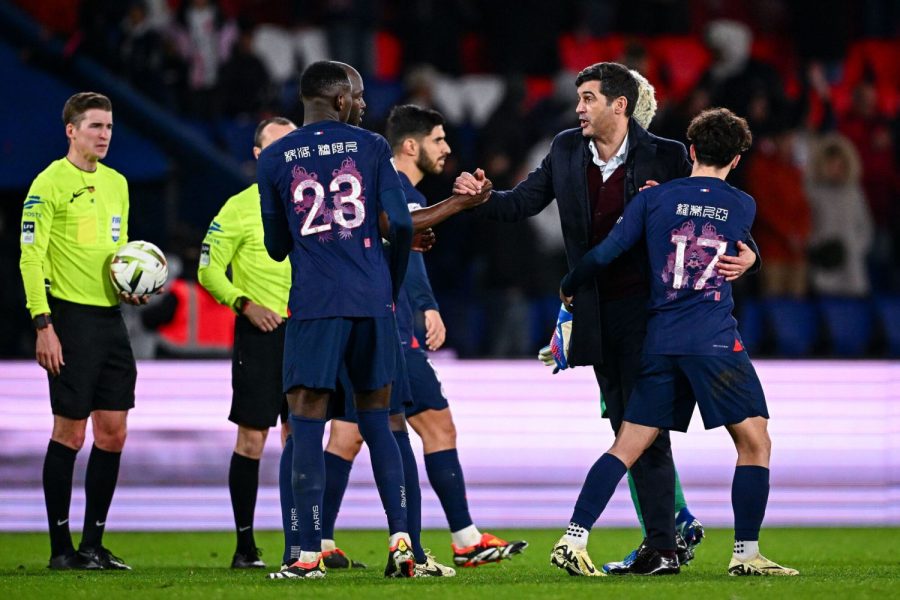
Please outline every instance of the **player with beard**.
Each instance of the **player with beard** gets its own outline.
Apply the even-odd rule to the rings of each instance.
[[[456,432],[448,402],[433,366],[413,333],[413,310],[424,311],[426,328],[425,344],[432,350],[440,348],[445,340],[446,331],[426,273],[423,257],[415,253],[411,256],[406,279],[398,301],[396,312],[412,400],[405,410],[407,420],[423,441],[426,469],[431,484],[441,502],[451,530],[454,563],[459,566],[472,567],[505,559],[522,552],[528,545],[523,541],[508,542],[488,533],[481,533],[470,518],[463,475],[456,448]],[[394,163],[399,172],[413,217],[428,202],[415,187],[427,174],[440,174],[451,150],[446,141],[443,117],[435,111],[408,105],[395,107],[388,118],[387,136],[392,148]],[[332,532],[351,466],[361,444],[353,424],[345,421],[334,421],[325,460],[338,473],[325,482],[331,493],[326,493],[324,536]],[[407,470],[407,491],[411,523],[414,519],[415,507],[420,506],[415,460],[410,450],[403,467]],[[401,450],[410,445],[404,427],[395,431]],[[424,551],[418,550],[417,567],[420,575],[431,571],[421,560]],[[410,525],[414,548],[418,545]],[[335,546],[324,551],[341,552]]]
[[[324,491],[322,557],[325,568],[366,568],[363,563],[350,559],[334,542],[334,525],[347,484],[352,461],[361,448],[362,440],[356,422],[356,415],[350,403],[346,416],[332,419],[328,445],[325,452],[326,486]],[[390,424],[403,458],[407,499],[409,531],[416,560],[415,576],[453,576],[455,571],[438,563],[422,549],[419,537],[421,526],[421,497],[419,491],[418,474],[404,419],[404,404],[408,403],[409,394],[405,371],[397,376],[392,392]],[[413,215],[413,226],[418,235],[413,249],[425,250],[434,237],[429,235],[429,228],[457,213],[477,206],[487,197],[485,193],[480,199],[467,196],[453,196]],[[337,63],[343,68],[351,83],[351,105],[347,118],[348,125],[360,126],[365,111],[364,86],[361,76],[351,65]],[[292,519],[284,522],[286,538],[295,542],[287,541],[283,563],[285,567],[295,560],[298,547],[296,522]],[[292,509],[289,476],[289,454],[286,448],[281,477],[283,513],[289,515]],[[421,253],[412,253],[411,260],[421,262]],[[386,575],[391,576],[396,574],[389,563]],[[419,234],[424,234],[424,239],[419,241]]]

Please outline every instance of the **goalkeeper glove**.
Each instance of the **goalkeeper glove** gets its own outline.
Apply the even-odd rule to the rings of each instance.
[[[554,366],[554,374],[560,371],[568,368],[568,355],[572,330],[572,314],[561,304],[555,329],[549,345],[542,348],[539,353],[538,357],[546,366]]]

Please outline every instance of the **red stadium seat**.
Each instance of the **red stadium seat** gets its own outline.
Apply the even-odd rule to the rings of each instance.
[[[383,31],[377,31],[375,34],[375,58],[374,73],[376,78],[383,81],[393,81],[398,79],[401,75],[403,59],[400,41],[393,34]]]
[[[661,73],[660,77],[667,82],[667,91],[671,98],[675,100],[683,99],[690,91],[701,77],[708,67],[711,61],[710,53],[700,40],[695,37],[687,36],[663,36],[648,40],[648,46],[651,58],[658,63]]]
[[[594,63],[604,61],[617,60],[624,51],[626,42],[623,36],[610,36],[602,38],[583,36],[568,33],[559,37],[559,49],[560,61],[564,69],[573,72],[577,72]]]
[[[775,68],[784,83],[784,90],[786,95],[791,98],[797,98],[801,92],[801,84],[797,77],[798,69],[798,63],[792,41],[788,39],[771,37],[754,37],[751,49],[751,57],[758,61],[766,63]]]
[[[842,80],[835,88],[835,105],[839,112],[849,107],[853,88],[861,81],[872,80],[877,88],[880,109],[888,114],[893,114],[900,106],[900,40],[867,39],[855,42],[850,48],[844,63],[844,71]]]
[[[541,101],[553,95],[554,91],[554,83],[552,79],[548,77],[543,77],[533,76],[525,78],[525,109],[527,110],[533,107]]]
[[[461,38],[460,45],[460,56],[462,71],[466,74],[482,74],[492,72],[493,67],[488,57],[487,46],[486,41],[482,35],[477,33],[467,33]]]

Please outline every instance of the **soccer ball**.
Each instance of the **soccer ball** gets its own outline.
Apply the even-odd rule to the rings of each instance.
[[[156,245],[145,241],[132,241],[118,248],[111,261],[109,274],[113,285],[118,291],[136,295],[154,294],[165,284],[168,275],[167,262],[163,253]]]

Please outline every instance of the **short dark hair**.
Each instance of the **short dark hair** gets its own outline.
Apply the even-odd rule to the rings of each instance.
[[[253,142],[254,146],[261,148],[262,146],[262,134],[264,129],[271,124],[275,124],[289,126],[295,126],[295,124],[289,119],[279,116],[268,118],[261,121],[256,128],[254,133]]]
[[[320,98],[330,98],[339,93],[339,88],[345,87],[350,88],[351,84],[347,72],[339,63],[332,61],[320,61],[310,64],[302,73],[300,81],[300,89],[301,97],[305,99]]]
[[[687,130],[687,140],[694,145],[696,160],[702,164],[721,168],[726,166],[738,155],[749,149],[752,143],[752,135],[746,120],[725,108],[713,108],[705,110],[693,118]]]
[[[610,62],[602,62],[591,65],[579,72],[575,81],[576,88],[588,81],[600,81],[600,93],[608,98],[608,104],[622,95],[627,101],[625,115],[630,118],[633,113],[638,97],[638,84],[628,68],[620,63]]]
[[[86,112],[92,109],[98,109],[110,112],[112,111],[112,104],[108,97],[99,93],[91,92],[81,92],[73,95],[67,100],[63,108],[62,117],[64,125],[72,124],[76,126],[82,121]]]
[[[402,144],[403,140],[411,137],[420,138],[429,135],[435,127],[444,125],[445,121],[442,115],[434,110],[410,104],[397,106],[392,109],[389,115],[386,127],[386,137],[394,151]]]

